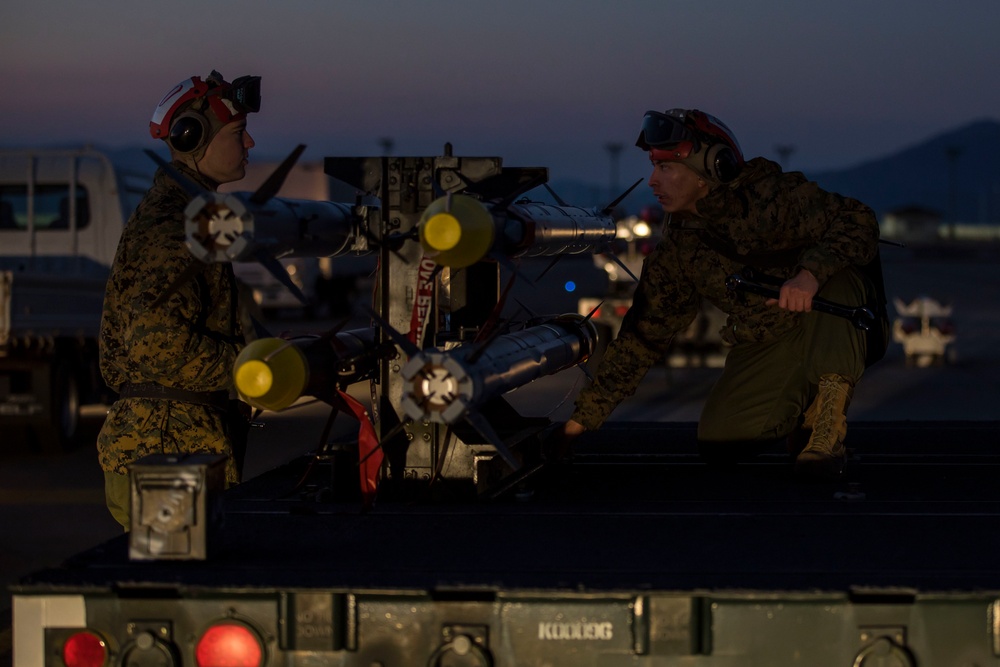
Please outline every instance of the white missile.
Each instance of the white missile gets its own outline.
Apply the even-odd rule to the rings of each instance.
[[[464,417],[488,400],[539,378],[582,363],[592,354],[597,338],[596,328],[588,318],[574,314],[567,314],[517,332],[500,336],[484,347],[468,344],[446,350],[428,349],[416,353],[403,368],[404,389],[401,405],[411,419],[450,424]]]

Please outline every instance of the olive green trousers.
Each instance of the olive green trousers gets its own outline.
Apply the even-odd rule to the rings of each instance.
[[[114,519],[123,526],[126,531],[130,531],[130,504],[131,498],[130,479],[129,475],[106,471],[104,474],[106,502],[108,509]]]
[[[847,319],[813,310],[802,315],[800,324],[779,339],[767,342],[738,344],[729,351],[723,372],[708,397],[699,422],[698,435],[703,455],[720,454],[724,459],[735,453],[750,455],[757,453],[761,447],[788,435],[800,423],[802,415],[816,395],[819,377],[835,372],[856,384],[865,370],[866,336]],[[866,282],[855,270],[846,269],[832,276],[816,296],[851,307],[865,304]]]

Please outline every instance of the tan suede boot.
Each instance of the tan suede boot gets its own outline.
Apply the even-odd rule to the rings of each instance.
[[[804,415],[803,428],[812,428],[812,433],[804,449],[797,457],[795,463],[795,473],[815,477],[835,478],[842,473],[846,452],[843,444],[847,430],[846,413],[853,394],[853,384],[845,377],[835,374],[822,375],[819,382],[817,396]]]
[[[786,447],[787,451],[791,457],[795,458],[805,449],[812,434],[818,402],[814,400],[803,415],[803,419],[802,423],[795,427],[786,439]]]

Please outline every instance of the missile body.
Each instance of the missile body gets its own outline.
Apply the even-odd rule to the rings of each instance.
[[[519,202],[508,206],[501,236],[504,242],[503,253],[513,257],[533,257],[588,253],[601,251],[615,240],[616,225],[611,216],[597,211],[569,205],[557,206],[534,202]]]
[[[364,254],[368,252],[367,244],[358,243],[358,231],[364,216],[373,213],[371,209],[333,202],[272,198],[263,203],[254,202],[252,193],[231,193],[203,192],[191,200],[185,211],[186,221],[185,226],[186,242],[194,256],[204,262],[244,261],[253,258],[262,248],[272,257],[332,257],[351,253]]]
[[[507,257],[542,257],[600,251],[609,246],[616,236],[616,225],[610,215],[594,210],[565,205],[558,206],[535,202],[521,201],[491,213],[485,205],[470,196],[450,195],[434,200],[420,220],[420,238],[425,254],[441,265],[456,268],[468,266],[494,253]]]
[[[252,406],[276,411],[286,408],[306,394],[328,401],[338,389],[374,376],[383,357],[392,353],[388,346],[378,347],[375,342],[375,331],[372,327],[339,332],[333,336],[303,336],[290,339],[268,338],[253,341],[242,350],[234,364],[235,385],[242,397]]]
[[[451,424],[491,398],[526,384],[538,378],[581,363],[592,354],[597,338],[596,329],[590,321],[576,314],[569,314],[523,330],[501,336],[483,348],[468,344],[447,350],[424,350],[412,357],[402,370],[404,389],[401,405],[411,419]]]

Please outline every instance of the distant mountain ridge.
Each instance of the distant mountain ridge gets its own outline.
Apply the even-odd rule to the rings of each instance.
[[[880,219],[886,212],[901,208],[916,207],[934,210],[945,220],[976,223],[1000,221],[1000,120],[982,119],[937,135],[887,156],[844,169],[816,172],[804,171],[805,175],[825,189],[860,200],[871,207]],[[580,205],[591,206],[605,205],[606,189],[578,181],[556,180],[551,185],[564,200]],[[645,205],[657,206],[647,187],[639,186],[624,203],[629,213],[636,213]],[[544,194],[537,190],[530,194],[544,199]]]
[[[848,169],[805,174],[824,188],[859,200],[871,206],[879,217],[894,209],[913,206],[935,210],[946,220],[981,223],[1000,221],[1000,122],[990,119],[976,121],[936,136],[883,158],[870,161]]]

